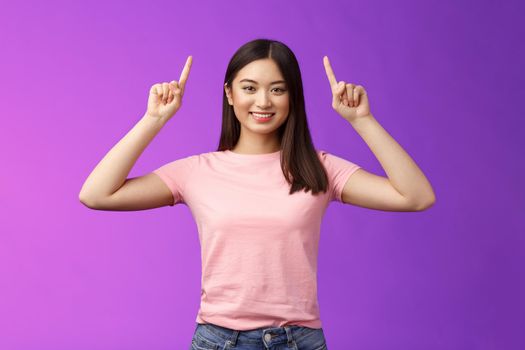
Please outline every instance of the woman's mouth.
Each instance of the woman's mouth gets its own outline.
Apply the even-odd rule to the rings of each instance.
[[[274,113],[259,113],[249,112],[255,120],[260,121],[268,121],[276,114]]]

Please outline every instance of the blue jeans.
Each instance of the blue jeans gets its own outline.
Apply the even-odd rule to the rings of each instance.
[[[326,342],[322,328],[318,329],[294,325],[278,327],[261,328],[241,331],[222,327],[211,323],[205,324],[200,324],[196,322],[196,327],[194,333],[190,350],[224,350],[228,349],[243,350],[327,350]]]

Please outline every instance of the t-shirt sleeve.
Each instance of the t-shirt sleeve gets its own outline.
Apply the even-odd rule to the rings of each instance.
[[[173,195],[174,202],[172,206],[179,203],[186,204],[184,199],[185,191],[185,186],[198,159],[198,156],[191,156],[179,159],[163,165],[151,172],[156,173],[171,191]]]
[[[319,150],[320,159],[325,167],[329,181],[330,201],[334,201],[343,202],[342,197],[342,191],[347,181],[352,174],[361,167],[355,163],[329,153],[323,150]]]

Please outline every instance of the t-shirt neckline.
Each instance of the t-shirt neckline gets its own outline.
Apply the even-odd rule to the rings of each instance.
[[[276,159],[280,158],[281,150],[275,151],[276,152],[257,154],[243,154],[234,152],[230,150],[225,150],[225,154],[233,158],[248,160],[261,160],[272,159]]]

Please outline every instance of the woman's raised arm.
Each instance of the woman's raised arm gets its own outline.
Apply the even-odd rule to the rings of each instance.
[[[169,83],[165,82],[155,84],[150,88],[148,102],[147,112],[138,122],[104,157],[97,165],[85,181],[79,194],[80,201],[90,208],[106,210],[137,210],[160,206],[167,202],[171,195],[166,185],[154,174],[149,174],[143,177],[131,179],[126,178],[139,157],[151,141],[178,110],[181,106],[186,83],[192,62],[192,56],[189,56],[178,82],[174,80]]]

